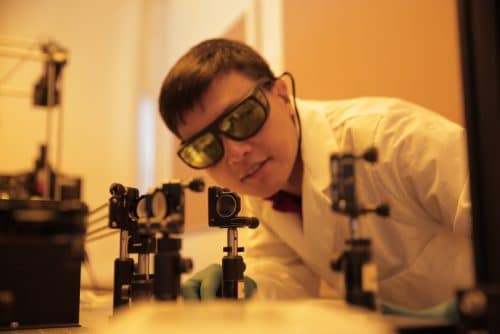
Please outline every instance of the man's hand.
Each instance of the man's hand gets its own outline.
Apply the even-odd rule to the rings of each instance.
[[[182,284],[181,288],[184,299],[210,300],[218,297],[218,292],[221,288],[222,284],[222,267],[218,264],[212,264],[201,271],[192,276],[189,280]],[[245,291],[245,297],[248,299],[253,295],[257,287],[257,285],[254,280],[246,276],[244,277]]]

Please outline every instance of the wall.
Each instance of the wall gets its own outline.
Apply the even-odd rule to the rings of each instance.
[[[339,99],[360,96],[397,96],[416,102],[434,110],[454,121],[463,124],[463,116],[456,0],[335,0],[317,0],[308,2],[306,7],[302,0],[286,0],[284,4],[284,66],[296,76],[298,95],[305,98],[328,99]]]

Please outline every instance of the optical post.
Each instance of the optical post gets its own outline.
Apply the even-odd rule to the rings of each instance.
[[[232,299],[243,299],[246,297],[244,287],[244,272],[246,268],[242,256],[238,254],[244,251],[244,247],[238,247],[238,228],[244,227],[257,228],[259,224],[258,219],[253,217],[236,217],[240,210],[240,198],[236,193],[232,192],[227,189],[213,186],[208,188],[209,206],[209,227],[227,228],[227,246],[223,248],[223,251],[228,253],[222,258],[222,297]]]
[[[120,184],[115,183],[110,186],[111,197],[109,201],[109,227],[113,229],[120,229],[120,256],[115,260],[114,269],[113,307],[115,311],[121,307],[142,299],[150,299],[153,295],[156,300],[175,300],[180,292],[180,275],[193,269],[191,259],[184,259],[180,257],[181,240],[171,234],[182,234],[184,227],[184,188],[197,192],[204,191],[204,182],[200,179],[195,179],[185,185],[178,182],[167,183],[140,197],[137,188],[125,187]],[[154,254],[154,273],[151,273],[149,266],[150,260],[150,254]],[[137,254],[137,266],[128,254]]]
[[[385,217],[389,216],[389,206],[385,204],[381,204],[375,208],[364,208],[357,202],[355,187],[355,162],[360,159],[372,163],[377,162],[377,152],[375,148],[370,148],[361,156],[355,156],[349,153],[345,154],[333,154],[330,159],[330,163],[332,179],[331,187],[332,193],[332,209],[336,212],[350,216],[350,226],[351,238],[345,241],[347,248],[339,258],[331,263],[331,266],[334,271],[343,271],[346,290],[346,301],[351,304],[361,306],[370,309],[376,308],[374,291],[376,291],[376,268],[372,261],[371,246],[371,240],[366,238],[360,238],[358,235],[358,217],[365,214],[372,213]]]

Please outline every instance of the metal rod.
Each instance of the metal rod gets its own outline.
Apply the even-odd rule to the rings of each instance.
[[[352,218],[351,216],[350,222],[351,236],[352,239],[356,239],[358,235],[358,223],[356,218]]]
[[[61,170],[62,157],[64,126],[64,110],[62,104],[62,95],[63,73],[64,72],[60,71],[59,80],[59,86],[61,89],[59,96],[58,120],[57,125],[56,148],[56,161],[55,166],[57,171]]]
[[[0,86],[0,96],[6,96],[18,98],[28,98],[31,96],[30,92],[20,89],[4,86]]]
[[[230,247],[230,251],[227,255],[237,256],[238,254],[238,233],[237,228],[228,228],[227,235],[227,240],[229,249]]]
[[[30,40],[17,38],[9,37],[0,37],[0,46],[14,48],[31,49],[39,44],[39,42],[35,40]]]
[[[14,58],[21,58],[27,60],[41,61],[42,62],[47,61],[51,58],[49,56],[45,54],[38,51],[21,51],[6,49],[0,49],[0,56]]]
[[[145,278],[148,279],[149,277],[150,272],[149,271],[149,267],[150,257],[148,253],[142,253],[138,254],[138,260],[137,269],[139,274],[145,274]]]
[[[54,92],[55,88],[55,62],[49,62],[47,66],[47,100],[46,123],[46,164],[48,164],[49,158],[51,138],[52,126],[52,111],[55,98]],[[45,171],[46,175],[45,174],[46,182],[44,188],[43,194],[43,198],[48,199],[50,196],[51,190],[50,173],[50,169],[46,167]]]
[[[121,230],[120,233],[120,260],[126,260],[128,257],[128,231],[126,230]]]

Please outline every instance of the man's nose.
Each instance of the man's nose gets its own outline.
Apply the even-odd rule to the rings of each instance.
[[[232,164],[241,162],[251,151],[251,144],[247,141],[238,141],[222,136],[222,140],[227,161]]]

